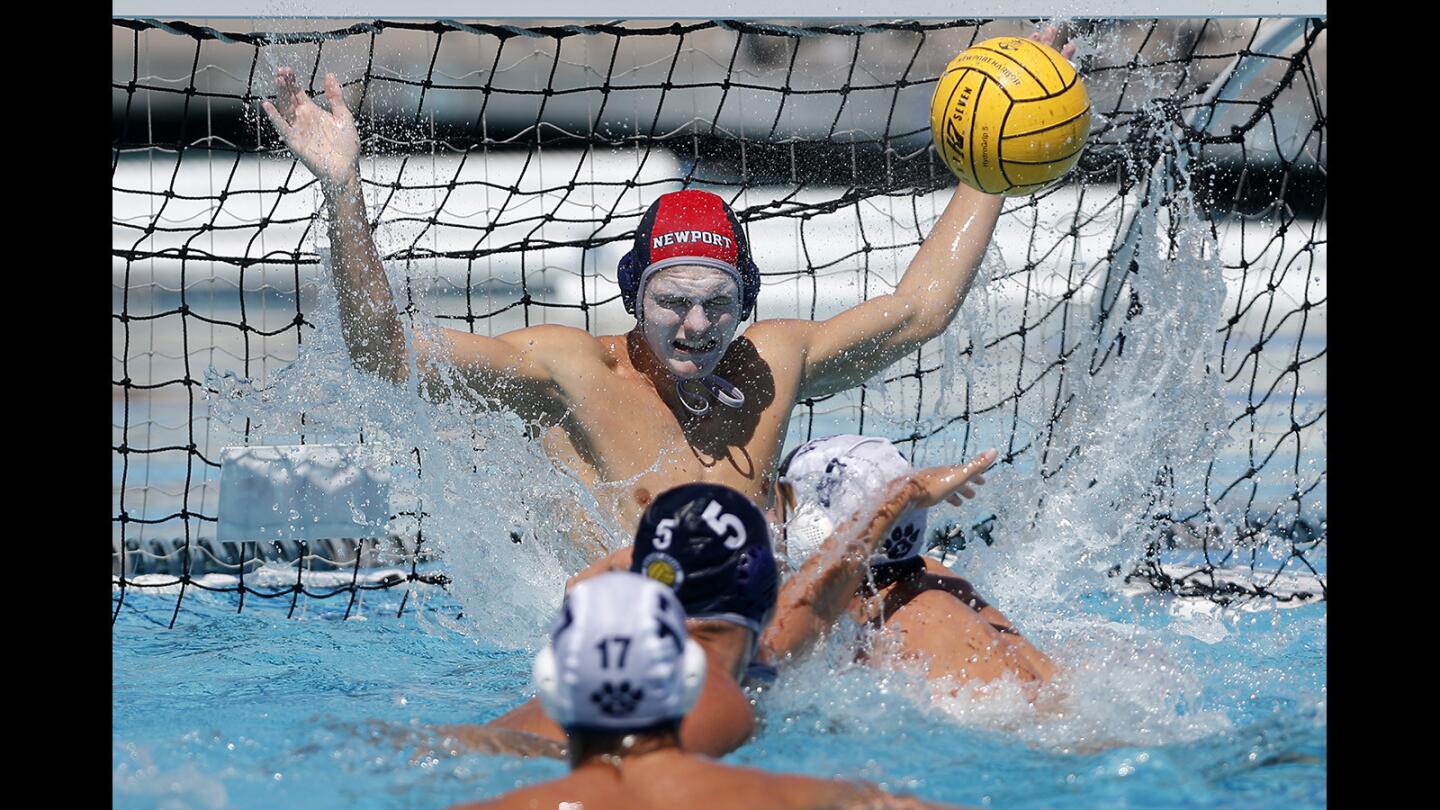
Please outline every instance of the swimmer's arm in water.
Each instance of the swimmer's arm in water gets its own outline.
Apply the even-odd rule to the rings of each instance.
[[[342,333],[353,362],[363,370],[398,384],[409,377],[409,366],[404,331],[368,221],[360,180],[358,132],[334,74],[326,74],[324,83],[329,112],[315,103],[300,85],[290,67],[277,70],[277,99],[261,105],[286,145],[319,180],[329,211],[329,234],[333,250],[331,268],[340,309]],[[443,395],[441,365],[453,365],[468,388],[520,411],[528,419],[564,412],[550,363],[569,363],[599,353],[599,345],[584,331],[548,326],[514,331],[495,338],[449,329],[439,329],[439,340],[416,336],[417,366],[425,371],[431,395]]]
[[[811,557],[784,583],[778,595],[776,614],[761,640],[762,656],[772,662],[806,654],[846,608],[865,575],[869,559],[900,515],[909,507],[928,508],[945,499],[958,505],[961,498],[974,498],[973,485],[984,484],[983,474],[998,456],[993,448],[978,455],[966,465],[926,468],[892,483],[883,498],[866,513],[858,514],[841,524]]]
[[[455,755],[461,751],[524,756],[541,756],[564,760],[566,756],[566,748],[564,743],[538,735],[515,730],[470,724],[439,725],[434,730],[439,736],[427,745],[422,745],[411,758],[415,759],[424,754],[440,751]]]

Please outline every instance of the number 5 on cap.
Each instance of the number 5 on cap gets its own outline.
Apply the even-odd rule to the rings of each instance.
[[[702,518],[718,535],[723,541],[725,547],[732,549],[739,549],[745,545],[747,538],[747,534],[742,522],[737,516],[731,514],[723,513],[721,505],[713,499],[702,514]],[[726,536],[731,529],[735,532],[735,536],[731,537]]]
[[[677,521],[675,518],[667,518],[659,521],[656,528],[655,537],[651,540],[655,549],[660,550],[666,549],[671,545],[672,539],[672,530]]]

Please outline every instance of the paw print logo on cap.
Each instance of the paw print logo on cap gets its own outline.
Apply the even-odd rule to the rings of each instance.
[[[914,526],[908,524],[894,529],[885,544],[885,553],[889,558],[897,560],[904,558],[910,553],[920,538],[919,533]]]
[[[644,697],[644,689],[638,687],[632,688],[627,680],[616,683],[607,681],[590,696],[591,701],[596,704],[601,713],[613,717],[625,716],[632,713]]]

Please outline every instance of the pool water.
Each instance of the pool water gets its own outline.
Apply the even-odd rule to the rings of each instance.
[[[937,696],[914,675],[852,664],[839,634],[757,698],[762,730],[726,762],[775,771],[866,779],[925,799],[1006,808],[1153,807],[1320,807],[1326,805],[1326,603],[1284,609],[1261,603],[1243,611],[1146,591],[1128,596],[1100,588],[1070,600],[1063,610],[1026,611],[1021,628],[1066,670],[1056,688],[1066,694],[1064,715],[1043,715],[1002,685],[986,698]],[[543,633],[515,633],[502,639],[445,592],[427,586],[397,618],[403,588],[367,593],[360,616],[342,620],[346,600],[303,600],[295,618],[285,618],[289,600],[252,600],[237,614],[233,595],[187,593],[176,627],[168,630],[175,594],[128,592],[113,631],[113,805],[125,808],[319,807],[424,808],[483,798],[565,773],[561,761],[478,754],[412,758],[418,736],[431,724],[486,721],[526,697],[531,659]]]
[[[1323,521],[1325,429],[1225,500],[1216,493],[1257,450],[1282,441],[1246,424],[1229,429],[1233,393],[1210,361],[1228,289],[1221,263],[1201,245],[1204,228],[1181,228],[1194,237],[1186,250],[1137,252],[1145,307],[1128,324],[1131,342],[1097,372],[1066,378],[1067,410],[1050,435],[1052,392],[1021,397],[1015,407],[976,409],[967,422],[929,438],[914,461],[925,465],[964,459],[986,447],[1081,448],[1061,469],[1037,476],[1039,449],[995,470],[975,503],[934,508],[931,525],[996,517],[995,545],[969,544],[954,564],[1064,670],[1043,713],[1003,684],[983,696],[940,694],[912,674],[858,666],[840,636],[789,671],[758,700],[762,730],[725,761],[771,770],[864,779],[932,800],[1008,808],[1175,807],[1315,808],[1326,804],[1326,602],[1284,608],[1263,598],[1234,609],[1125,586],[1109,572],[1130,569],[1152,537],[1152,508],[1171,490],[1213,504],[1221,535],[1299,491]],[[294,444],[295,414],[303,414],[306,440],[346,442],[359,433],[398,470],[392,508],[426,515],[425,536],[453,581],[446,592],[425,586],[404,602],[403,588],[366,593],[358,616],[344,620],[348,599],[301,599],[297,618],[286,619],[289,599],[249,599],[237,613],[235,596],[187,590],[173,630],[176,594],[129,587],[113,628],[113,794],[116,807],[438,807],[493,795],[565,772],[564,762],[486,755],[412,757],[419,737],[433,724],[487,721],[526,698],[531,658],[548,628],[565,576],[584,564],[570,540],[573,510],[603,516],[597,498],[543,457],[512,417],[455,399],[430,403],[412,386],[385,386],[355,370],[342,344],[333,290],[320,283],[303,353],[263,384],[211,367],[208,420],[256,443]],[[1005,401],[1021,358],[998,345],[958,362],[958,348],[1008,330],[1016,288],[991,261],[941,342],[946,372],[925,387],[927,401],[905,398],[903,385],[868,384],[863,411],[853,391],[793,419],[788,444],[833,432],[918,436],[976,403]],[[1262,569],[1324,569],[1324,546],[1296,558],[1282,542]],[[608,546],[627,539],[613,521],[601,526]],[[490,542],[522,527],[535,542]],[[1324,370],[1304,382],[1323,404]],[[1236,545],[1234,560],[1265,551]],[[1102,349],[1107,335],[1088,334],[1088,346]],[[1198,504],[1164,503],[1180,515]]]

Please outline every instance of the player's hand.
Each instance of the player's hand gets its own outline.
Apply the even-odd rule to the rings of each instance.
[[[264,100],[262,107],[285,144],[306,167],[328,188],[337,188],[358,176],[359,140],[353,118],[344,101],[339,83],[333,74],[327,73],[324,82],[324,94],[331,110],[327,111],[314,102],[299,84],[291,68],[281,66],[276,73],[277,96],[275,104]]]
[[[964,499],[973,499],[976,494],[974,487],[985,483],[984,474],[998,457],[997,451],[992,448],[977,455],[968,463],[962,466],[947,465],[927,468],[912,472],[905,490],[909,493],[910,505],[919,508],[930,508],[943,500],[958,506],[962,504]]]
[[[1032,40],[1052,47],[1057,33],[1056,27],[1052,26],[1046,26],[1043,30],[1032,33],[1029,37]],[[1072,42],[1067,42],[1060,51],[1061,55],[1068,61],[1073,61],[1073,57],[1076,51],[1076,45]]]
[[[963,498],[975,497],[973,486],[985,483],[983,473],[994,463],[998,454],[993,448],[979,454],[964,466],[950,465],[920,469],[892,481],[869,513],[857,513],[850,521],[860,520],[860,527],[857,531],[849,520],[834,531],[834,536],[848,538],[843,545],[845,558],[854,561],[866,561],[887,535],[897,518],[911,508],[930,508],[944,499],[959,506]]]

